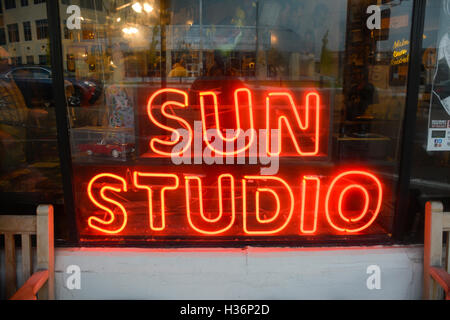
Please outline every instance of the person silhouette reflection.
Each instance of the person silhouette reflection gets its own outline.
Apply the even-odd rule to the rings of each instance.
[[[352,130],[351,134],[366,135],[370,133],[370,121],[374,118],[366,114],[368,106],[377,102],[377,96],[375,88],[368,80],[368,70],[364,68],[363,72],[356,75],[356,83],[351,88],[347,96],[346,113],[346,121],[356,121],[359,123],[356,127],[351,125]]]
[[[236,125],[236,119],[234,109],[234,92],[236,89],[245,87],[244,83],[236,76],[236,72],[230,67],[226,68],[223,58],[217,51],[214,55],[213,63],[208,67],[205,75],[197,78],[192,84],[190,90],[190,100],[193,106],[200,106],[199,92],[210,91],[215,92],[218,98],[219,110],[219,117],[222,131],[229,129],[234,129]],[[211,103],[210,99],[205,99],[205,106],[207,123],[213,123],[214,119],[214,107]],[[221,133],[225,135],[225,131]]]
[[[236,117],[234,107],[234,90],[245,87],[244,83],[236,76],[236,72],[231,68],[227,68],[223,58],[220,53],[216,52],[213,58],[213,62],[208,66],[206,74],[197,78],[191,85],[189,101],[193,107],[200,109],[200,105],[199,92],[211,91],[216,93],[218,101],[219,119],[221,132],[224,137],[227,129],[236,129]],[[207,210],[210,204],[217,209],[218,198],[217,179],[220,170],[226,170],[227,166],[214,166],[205,164],[205,159],[203,158],[202,170],[204,175],[203,182],[203,198],[205,211],[210,214],[210,218],[216,217],[217,213],[212,209]],[[207,128],[215,128],[214,106],[210,97],[205,98],[205,109]],[[225,151],[225,142],[223,145],[223,151]],[[222,157],[224,165],[226,160]],[[212,156],[220,156],[212,153]],[[214,174],[210,174],[213,170]]]

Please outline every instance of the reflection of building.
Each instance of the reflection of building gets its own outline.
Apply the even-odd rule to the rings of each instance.
[[[49,35],[47,15],[45,0],[6,0],[0,3],[0,45],[5,47],[11,55],[11,59],[10,63],[14,65],[29,64],[36,64],[45,65],[50,64],[49,57]],[[80,5],[86,22],[103,12],[101,0],[81,0],[69,1],[63,0],[61,7],[61,17],[67,17],[66,9],[69,4]],[[71,41],[71,32],[64,27],[63,35],[66,41]],[[85,31],[81,31],[82,35],[86,38],[94,34]],[[89,25],[83,21],[83,27]],[[84,29],[89,31],[89,27]]]
[[[337,76],[340,70],[331,70],[328,66],[336,66],[338,57],[332,34],[328,38],[329,52],[327,56],[320,58],[320,41],[315,41],[312,33],[303,34],[302,29],[293,22],[274,25],[268,17],[271,7],[266,4],[259,9],[262,17],[258,23],[250,13],[244,20],[235,18],[214,20],[209,16],[200,17],[198,1],[191,1],[193,6],[174,1],[177,10],[185,15],[173,14],[168,17],[165,25],[160,26],[161,18],[159,7],[143,8],[138,13],[133,7],[133,2],[124,0],[111,2],[100,0],[61,0],[60,10],[62,34],[64,67],[65,71],[79,75],[97,77],[107,79],[111,63],[111,48],[114,43],[125,43],[124,50],[127,57],[126,76],[130,78],[142,78],[167,76],[175,62],[182,60],[188,77],[197,77],[206,72],[213,62],[216,53],[221,52],[223,68],[236,75],[246,77],[257,77],[261,79],[281,79],[299,80],[305,77],[312,77],[316,72],[320,62],[322,75]],[[11,64],[49,64],[49,34],[45,3],[41,0],[7,0],[3,2],[0,24],[0,45],[4,45],[11,54]],[[69,5],[78,5],[81,9],[81,30],[68,30],[66,23],[71,14],[66,12]],[[258,11],[257,7],[253,6],[249,12]],[[235,11],[231,10],[228,14],[233,15]],[[190,11],[182,11],[190,6]]]
[[[49,64],[48,23],[46,17],[46,8],[45,1],[32,0],[28,1],[5,0],[2,4],[0,28],[0,45],[4,46],[10,54],[11,58],[11,64]]]

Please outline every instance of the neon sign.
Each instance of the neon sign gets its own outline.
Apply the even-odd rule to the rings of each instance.
[[[144,223],[150,232],[163,235],[167,229],[166,221],[168,196],[184,196],[185,205],[184,212],[186,225],[194,232],[203,235],[225,235],[236,223],[238,214],[241,233],[247,235],[274,235],[283,232],[293,219],[298,219],[301,225],[296,234],[316,234],[320,207],[325,208],[326,222],[334,230],[350,234],[365,230],[373,223],[379,214],[383,198],[383,188],[379,179],[367,171],[343,171],[334,178],[327,188],[323,191],[320,177],[314,176],[297,177],[301,183],[300,194],[295,195],[293,186],[280,177],[270,176],[245,176],[239,181],[231,174],[222,174],[217,177],[217,210],[212,218],[206,214],[202,178],[194,175],[186,175],[182,178],[175,174],[164,174],[134,171],[132,185],[127,185],[125,178],[118,175],[107,173],[98,174],[89,181],[87,192],[90,200],[104,219],[99,218],[97,214],[88,219],[89,227],[106,234],[117,234],[126,229],[129,213],[125,207],[126,203],[114,200],[112,194],[119,194],[123,200],[127,193],[134,193],[133,189],[145,190],[148,217]],[[345,204],[348,197],[353,197],[352,202],[359,201],[364,204],[355,210],[347,210]],[[262,208],[263,203],[272,202],[273,212],[267,212],[266,208]],[[326,197],[320,199],[319,194],[326,192]],[[242,200],[239,206],[241,210],[237,210],[238,199]],[[181,185],[180,179],[184,179],[184,189]],[[237,186],[241,184],[238,198]],[[297,195],[301,201],[295,201]],[[97,183],[97,188],[92,188]]]
[[[386,188],[374,172],[360,167],[356,169],[321,169],[311,165],[294,164],[284,165],[284,157],[312,160],[321,158],[327,150],[322,144],[328,141],[328,131],[322,96],[316,91],[307,92],[300,98],[289,92],[283,91],[265,93],[262,104],[255,102],[255,93],[245,87],[233,91],[234,104],[226,107],[220,104],[221,96],[217,91],[203,91],[198,93],[198,106],[190,105],[188,92],[178,89],[166,88],[152,93],[146,105],[146,125],[164,134],[148,136],[148,152],[141,157],[144,162],[122,166],[94,167],[84,168],[85,174],[76,177],[79,219],[84,236],[143,236],[155,238],[162,237],[237,237],[254,238],[284,236],[314,236],[323,234],[354,235],[365,233],[374,228],[381,211]],[[199,138],[206,151],[218,156],[228,158],[251,157],[254,144],[259,147],[257,153],[281,158],[281,170],[275,174],[262,174],[257,164],[240,166],[232,162],[223,165],[175,166],[170,159],[188,153]],[[200,134],[188,115],[191,109],[201,119]],[[145,164],[149,153],[159,159],[157,164]],[[217,142],[227,145],[234,144],[234,148],[219,149]],[[216,135],[213,143],[208,131]],[[231,122],[235,128],[227,127]],[[233,129],[232,135],[226,129]],[[303,105],[295,105],[300,100]],[[224,118],[224,108],[228,114]]]
[[[264,140],[265,153],[269,156],[289,156],[312,157],[318,156],[320,151],[320,140],[326,138],[321,131],[321,97],[316,91],[305,93],[303,106],[297,106],[291,93],[284,91],[267,93],[265,100],[265,122],[257,129],[256,120],[253,94],[248,88],[239,88],[234,91],[234,108],[228,108],[235,113],[231,115],[235,120],[235,128],[225,128],[221,125],[218,93],[211,91],[199,92],[200,109],[202,128],[202,139],[208,149],[217,154],[225,156],[236,156],[250,149],[252,145],[257,143],[256,138],[256,129],[263,130],[265,135]],[[153,154],[169,157],[175,155],[173,150],[168,151],[167,147],[173,148],[182,142],[179,128],[169,126],[160,122],[172,121],[187,132],[182,149],[175,152],[179,156],[191,148],[195,137],[192,124],[176,114],[176,110],[189,109],[189,98],[187,92],[177,89],[166,88],[159,90],[152,94],[147,103],[147,114],[151,124],[167,133],[164,139],[157,137],[151,138],[149,144],[150,149]],[[244,145],[230,151],[217,148],[217,146],[229,142],[235,142],[243,138],[247,131],[249,138]],[[217,134],[219,142],[211,143],[207,132],[211,130]],[[290,142],[294,148],[291,152],[283,152],[283,145]],[[170,96],[171,98],[159,104],[155,103],[158,98]],[[224,136],[223,131],[233,129],[231,136]],[[273,131],[278,131],[277,139],[273,140],[271,135]],[[158,109],[162,119],[158,120],[155,114]],[[288,135],[282,136],[286,129]],[[167,112],[168,108],[172,109],[172,113]],[[243,113],[240,109],[247,109]],[[213,118],[212,122],[207,118]]]

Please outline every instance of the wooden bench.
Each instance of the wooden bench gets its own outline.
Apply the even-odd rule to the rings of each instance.
[[[438,299],[442,298],[442,291],[444,292],[446,300],[450,300],[450,277],[449,273],[450,263],[450,250],[449,246],[450,242],[450,212],[443,212],[443,203],[437,202],[426,202],[425,223],[424,246],[424,278],[423,299]],[[446,244],[444,248],[443,244],[443,235],[447,231]]]
[[[0,234],[4,235],[5,243],[5,277],[6,297],[12,300],[29,300],[46,299],[54,300],[54,254],[53,231],[53,206],[49,205],[38,205],[36,216],[0,215]],[[17,291],[16,256],[15,235],[20,235],[21,239],[22,265],[22,277],[25,282],[21,288]],[[32,248],[31,236],[36,234],[36,246],[37,264],[36,266],[37,272],[31,275],[33,269]]]

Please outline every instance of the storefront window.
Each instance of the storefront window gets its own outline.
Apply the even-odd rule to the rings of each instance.
[[[103,241],[118,243],[174,241],[198,241],[236,243],[247,241],[254,243],[330,241],[370,239],[388,240],[392,232],[410,47],[412,1],[381,1],[354,0],[324,1],[221,0],[125,1],[103,0],[100,7],[65,1],[60,2],[65,79],[85,83],[75,89],[77,103],[68,106],[76,218],[82,242]],[[80,5],[80,16],[76,11],[66,11],[69,5]]]
[[[63,204],[62,184],[56,132],[55,101],[54,102],[49,52],[49,39],[45,37],[35,40],[32,36],[38,30],[32,30],[33,25],[29,20],[46,21],[47,15],[45,6],[35,6],[32,16],[25,14],[27,8],[15,5],[15,1],[4,1],[5,9],[0,15],[1,30],[0,45],[0,190],[2,214],[7,213],[26,213],[29,207],[29,213],[35,212],[35,205],[40,203]],[[35,65],[41,55],[46,57],[45,65]],[[73,89],[71,83],[67,83],[68,94]]]
[[[439,199],[447,203],[450,186],[450,163],[449,159],[450,143],[450,113],[449,102],[450,76],[449,72],[450,64],[450,45],[448,36],[450,29],[450,2],[446,0],[429,0],[426,7],[425,26],[422,50],[422,59],[420,81],[419,101],[417,111],[416,134],[414,138],[414,158],[411,180],[411,197],[414,201],[409,222],[413,229],[413,234],[420,234],[424,226],[417,222],[422,221],[425,202],[431,199]]]

